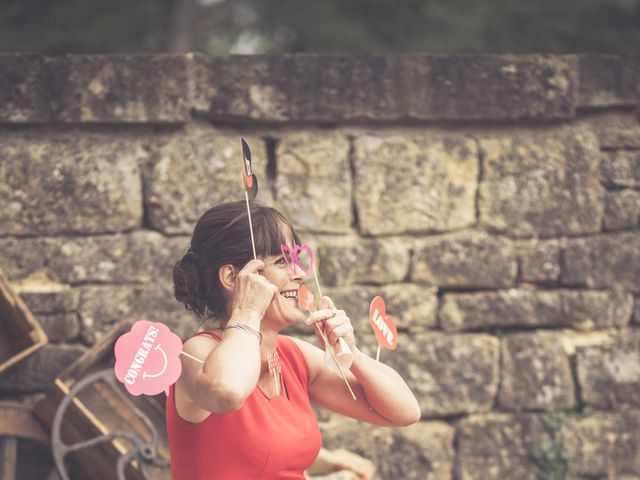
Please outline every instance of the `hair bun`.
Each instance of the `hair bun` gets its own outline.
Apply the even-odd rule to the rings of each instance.
[[[204,317],[207,312],[207,301],[201,294],[201,287],[200,274],[197,256],[192,250],[188,249],[182,259],[177,262],[174,267],[173,272],[174,295],[177,300],[184,304],[186,310],[195,312],[199,316]]]

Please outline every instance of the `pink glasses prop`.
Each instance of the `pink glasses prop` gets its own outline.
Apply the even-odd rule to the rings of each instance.
[[[292,272],[295,273],[297,267],[304,271],[305,277],[309,277],[313,270],[313,254],[311,248],[306,244],[300,245],[294,244],[292,248],[285,244],[280,244],[281,251],[284,258]]]

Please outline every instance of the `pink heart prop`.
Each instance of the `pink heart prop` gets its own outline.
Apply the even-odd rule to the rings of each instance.
[[[294,244],[292,248],[285,244],[282,244],[280,248],[283,256],[289,267],[294,273],[296,266],[302,270],[307,278],[313,270],[313,254],[311,248],[306,244],[300,245]],[[299,255],[302,253],[307,255]]]
[[[386,316],[386,308],[384,300],[381,296],[377,296],[371,301],[370,312],[370,321],[377,339],[379,345],[390,350],[394,350],[397,346],[398,339],[397,330],[394,319],[390,316]]]

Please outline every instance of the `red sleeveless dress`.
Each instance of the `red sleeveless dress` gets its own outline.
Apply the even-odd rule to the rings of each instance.
[[[195,424],[183,420],[176,411],[173,385],[166,401],[166,418],[173,480],[213,480],[304,479],[303,471],[311,465],[318,455],[321,445],[321,434],[308,397],[309,372],[302,353],[297,345],[290,338],[279,336],[276,347],[280,358],[283,379],[289,398],[280,396],[269,399],[258,386],[238,411],[221,414],[213,413],[201,423]],[[201,332],[214,338],[220,339],[215,333]]]

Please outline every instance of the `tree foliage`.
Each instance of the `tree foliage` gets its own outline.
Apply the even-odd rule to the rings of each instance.
[[[50,54],[73,52],[84,53],[121,52],[199,51],[207,53],[270,53],[293,52],[379,53],[473,53],[538,52],[559,53],[584,52],[637,53],[640,49],[640,0],[538,0],[534,2],[502,0],[190,0],[3,0],[0,12],[0,50],[40,52]]]

